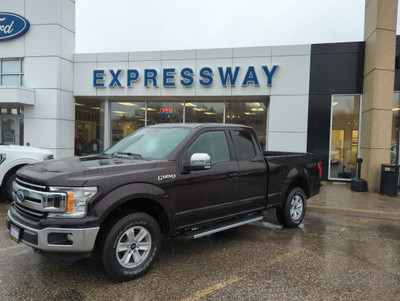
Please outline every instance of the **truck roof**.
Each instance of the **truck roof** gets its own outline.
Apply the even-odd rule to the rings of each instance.
[[[150,127],[167,128],[188,128],[192,129],[213,128],[225,128],[223,129],[230,128],[251,128],[251,127],[239,124],[230,124],[224,123],[226,124],[220,123],[159,123],[161,124],[150,125]]]

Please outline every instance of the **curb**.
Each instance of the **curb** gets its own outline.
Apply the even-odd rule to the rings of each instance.
[[[362,217],[367,217],[385,219],[396,220],[400,220],[400,213],[387,212],[379,211],[374,211],[358,209],[349,209],[337,208],[327,207],[312,205],[307,205],[307,211],[312,212],[319,213],[344,215]]]

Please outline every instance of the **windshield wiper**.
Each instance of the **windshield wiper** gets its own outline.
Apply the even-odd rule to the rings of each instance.
[[[132,157],[136,159],[144,159],[141,154],[137,154],[129,152],[116,152],[111,155],[113,156],[127,156]]]

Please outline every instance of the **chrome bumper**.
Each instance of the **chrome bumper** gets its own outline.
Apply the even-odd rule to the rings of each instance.
[[[7,214],[7,225],[9,229],[11,224],[15,226],[20,230],[20,241],[25,244],[39,250],[50,252],[85,252],[92,251],[100,227],[80,228],[81,229],[71,228],[54,228],[50,227],[39,230],[24,225],[14,219],[9,210]],[[50,238],[57,236],[66,237],[58,242]]]

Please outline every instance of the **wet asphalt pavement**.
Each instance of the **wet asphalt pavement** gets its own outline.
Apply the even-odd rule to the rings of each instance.
[[[400,221],[396,220],[336,215],[308,212],[304,222],[298,229],[282,229],[276,222],[273,214],[261,222],[244,226],[201,239],[190,241],[164,241],[161,254],[150,272],[142,278],[124,283],[116,283],[105,276],[92,259],[84,259],[70,266],[63,266],[33,253],[32,248],[13,242],[4,223],[8,205],[0,202],[0,300],[185,300],[400,300]]]

